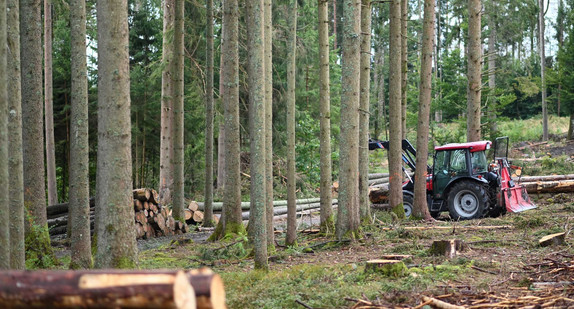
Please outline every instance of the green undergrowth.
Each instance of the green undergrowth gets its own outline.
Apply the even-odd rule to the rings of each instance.
[[[399,278],[388,277],[378,273],[366,273],[363,265],[352,264],[346,265],[304,264],[280,271],[260,272],[261,271],[223,273],[222,277],[226,287],[234,287],[227,290],[228,306],[232,308],[302,308],[295,302],[298,300],[312,307],[329,308],[343,307],[350,304],[343,298],[365,298],[374,299],[387,292],[406,292],[434,286],[436,281],[453,279],[467,271],[467,265],[454,265],[447,264],[410,268],[406,276]]]

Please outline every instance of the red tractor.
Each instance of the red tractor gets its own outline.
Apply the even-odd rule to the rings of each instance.
[[[443,211],[448,211],[452,219],[459,220],[479,218],[489,215],[495,216],[507,212],[519,212],[537,207],[531,201],[525,189],[512,180],[510,170],[514,168],[519,176],[520,169],[509,164],[507,160],[508,148],[508,137],[497,138],[494,148],[490,141],[451,144],[435,147],[434,162],[432,167],[426,166],[428,173],[426,181],[428,207],[432,216],[436,217]],[[404,169],[407,179],[403,184],[403,190],[405,214],[409,217],[412,212],[414,192],[414,181]],[[404,163],[414,172],[416,168],[415,163],[416,151],[409,141],[403,139],[402,143]],[[378,141],[370,140],[369,149],[388,149],[389,141]],[[487,151],[493,151],[494,162],[487,161]]]

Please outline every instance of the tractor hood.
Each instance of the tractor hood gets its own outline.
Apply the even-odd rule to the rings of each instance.
[[[435,151],[455,150],[460,149],[469,149],[471,153],[480,151],[484,151],[490,149],[492,143],[489,141],[477,141],[479,142],[458,143],[454,143],[448,144],[441,146],[435,147]]]

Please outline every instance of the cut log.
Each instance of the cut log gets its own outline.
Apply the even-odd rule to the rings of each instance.
[[[431,230],[435,229],[444,230],[455,230],[459,229],[470,230],[484,230],[507,229],[511,229],[514,227],[510,225],[490,226],[462,226],[452,225],[450,226],[406,226],[400,228],[407,230]],[[380,230],[387,231],[394,230],[397,228],[387,228],[385,227]]]
[[[376,188],[372,187],[369,188],[369,198],[371,203],[376,204],[380,204],[384,203],[388,201],[389,192],[389,188],[388,184],[385,184],[381,186]]]
[[[139,200],[138,199],[134,199],[134,203],[133,201],[134,206],[134,210],[136,211],[140,211],[144,209],[143,207],[143,203]]]
[[[296,204],[298,205],[314,203],[320,202],[320,198],[308,198],[304,199],[300,199],[296,200]],[[288,201],[284,200],[273,201],[273,206],[276,207],[287,206],[287,202]],[[216,211],[221,211],[223,206],[223,202],[214,202],[213,205],[213,210]],[[250,202],[241,202],[241,206],[242,210],[249,210],[250,206]],[[202,202],[197,202],[199,208],[198,209],[202,211],[205,211],[205,204]]]
[[[520,185],[526,188],[528,193],[569,193],[574,192],[574,179],[569,180],[546,181],[521,183]]]
[[[365,272],[372,272],[381,273],[386,276],[393,277],[401,277],[408,273],[408,270],[406,266],[403,262],[398,260],[393,260],[378,259],[374,260],[370,260],[366,262],[365,268]]]
[[[184,209],[184,217],[186,222],[192,219],[194,211],[193,211],[189,209]]]
[[[148,202],[146,201],[150,200],[151,195],[151,191],[149,189],[145,188],[141,188],[137,189],[134,189],[133,192],[133,198],[136,199],[137,199],[143,202]]]
[[[542,237],[539,241],[539,245],[545,247],[545,246],[556,245],[563,245],[565,240],[565,232],[560,232],[562,233],[557,233],[549,235]]]
[[[204,213],[201,211],[195,211],[193,214],[192,220],[197,223],[202,223],[204,218]]]
[[[144,203],[143,201],[144,209],[149,210],[150,208],[150,203],[146,201]]]
[[[145,211],[139,211],[135,213],[135,221],[143,225],[144,225],[148,222],[147,217],[145,213],[147,211],[143,210]]]
[[[214,273],[211,269],[205,268],[194,270],[190,270],[189,275],[194,279],[190,281],[194,289],[198,308],[225,308],[225,297],[223,281],[221,280],[220,276]]]
[[[195,271],[186,273],[182,271],[142,271],[106,270],[101,271],[7,271],[0,273],[0,307],[5,308],[197,308],[225,308],[225,294],[223,284],[219,276],[207,270]],[[197,304],[195,299],[202,299]]]
[[[558,175],[536,176],[524,176],[520,178],[518,177],[513,177],[514,182],[515,181],[519,181],[523,183],[531,182],[546,181],[570,180],[574,179],[574,174],[568,174],[566,175]]]
[[[161,233],[160,235],[169,235],[168,229],[166,225],[166,220],[161,214],[157,214],[154,218],[154,222],[156,223],[158,229],[155,231]],[[176,228],[171,228],[169,229],[173,231]]]
[[[135,223],[136,237],[139,238],[143,238],[145,235],[145,230],[142,223],[137,222]]]
[[[160,203],[159,197],[159,193],[154,189],[150,189],[150,198],[149,200],[151,203],[159,205]]]
[[[446,240],[434,241],[431,246],[430,253],[434,255],[443,255],[451,259],[455,257],[459,252],[464,250],[465,246],[463,240],[454,239],[452,240]]]
[[[433,298],[425,296],[423,296],[423,301],[436,307],[442,309],[464,309],[467,307],[463,306],[453,305],[449,303]]]
[[[68,212],[69,203],[62,203],[58,204],[52,205],[46,208],[48,218],[51,218],[59,216],[57,215],[67,214]],[[91,197],[89,200],[90,208],[96,207],[95,206],[95,197]]]
[[[199,206],[197,202],[195,201],[191,201],[188,206],[188,209],[192,211],[196,211],[199,210]]]

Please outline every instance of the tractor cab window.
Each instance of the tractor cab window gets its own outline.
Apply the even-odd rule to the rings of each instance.
[[[477,152],[471,153],[471,157],[472,169],[473,174],[479,174],[488,171],[488,164],[485,151],[479,151]]]
[[[455,150],[451,151],[450,169],[451,173],[459,175],[466,174],[468,174],[466,156],[466,150],[464,149],[458,149],[460,150]]]

